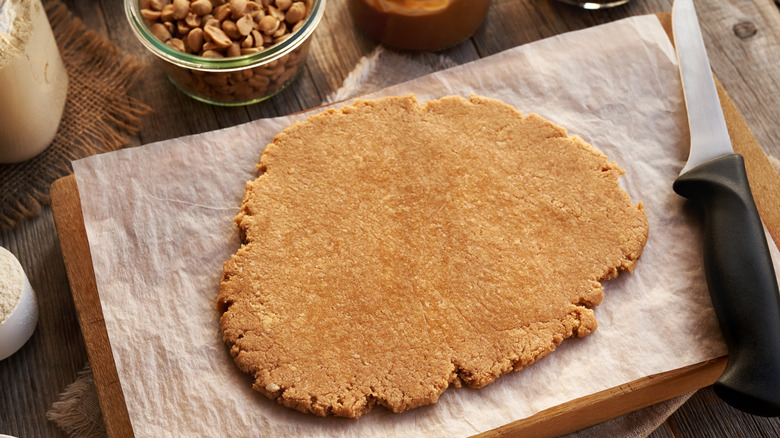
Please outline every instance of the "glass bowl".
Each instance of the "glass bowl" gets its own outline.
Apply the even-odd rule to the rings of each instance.
[[[142,13],[141,0],[125,0],[125,12],[134,33],[141,43],[156,56],[171,82],[180,90],[192,98],[211,104],[229,106],[247,105],[265,100],[280,92],[293,82],[305,62],[312,34],[324,14],[326,0],[303,0],[309,10],[300,25],[284,40],[254,53],[231,57],[213,58],[180,51],[172,47],[156,37],[148,25],[148,21]],[[217,3],[229,3],[229,0],[217,0]],[[173,3],[169,0],[158,0],[164,3]]]

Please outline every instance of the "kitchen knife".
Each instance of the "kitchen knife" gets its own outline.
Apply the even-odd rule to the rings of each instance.
[[[726,368],[714,385],[715,393],[729,404],[748,413],[764,416],[780,416],[780,294],[762,225],[750,190],[742,157],[733,151],[692,0],[675,0],[672,11],[673,33],[689,121],[691,146],[689,159],[672,187],[677,193],[699,205],[703,213],[704,233],[704,264],[707,282],[715,312],[728,347],[728,360]]]

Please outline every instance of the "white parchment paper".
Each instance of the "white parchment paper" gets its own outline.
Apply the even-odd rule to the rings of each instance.
[[[358,420],[313,417],[279,406],[250,389],[250,379],[237,370],[221,340],[215,303],[224,264],[240,245],[233,219],[243,198],[245,182],[256,177],[255,166],[265,145],[292,121],[306,115],[254,121],[245,125],[83,159],[74,165],[105,320],[133,428],[137,436],[463,436],[485,431],[559,404],[647,376],[712,359],[726,353],[710,303],[702,271],[698,222],[671,187],[688,154],[688,130],[673,48],[655,16],[641,16],[547,39],[384,90],[371,96],[415,93],[419,100],[474,93],[503,100],[526,112],[536,112],[590,142],[628,171],[620,182],[634,200],[644,202],[650,224],[650,237],[637,269],[605,284],[605,300],[594,310],[601,326],[585,339],[567,340],[555,352],[527,369],[504,376],[483,389],[449,389],[437,404],[394,415],[380,408]]]

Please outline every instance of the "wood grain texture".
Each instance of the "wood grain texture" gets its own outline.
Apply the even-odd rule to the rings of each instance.
[[[132,436],[132,428],[120,382],[117,372],[99,298],[87,236],[75,177],[71,175],[58,180],[51,186],[52,208],[54,219],[60,239],[60,245],[79,321],[87,348],[87,352],[95,382],[107,433],[113,437]]]
[[[780,216],[778,212],[780,196],[780,175],[763,152],[759,144],[738,112],[735,106],[720,83],[716,78],[716,83],[721,101],[724,115],[727,119],[732,121],[728,127],[729,133],[735,152],[744,156],[750,186],[753,193],[757,208],[766,226],[775,242],[780,242]]]
[[[55,426],[46,420],[46,412],[68,384],[73,382],[86,361],[84,342],[81,336],[73,302],[67,284],[67,279],[50,210],[45,210],[40,217],[24,222],[14,230],[0,233],[0,245],[14,254],[19,260],[37,296],[39,316],[37,327],[32,337],[17,353],[0,362],[0,433],[29,437],[65,436]]]
[[[553,437],[573,432],[581,429],[698,389],[712,384],[725,368],[726,358],[721,358],[669,372],[651,376],[553,407],[526,419],[517,421],[479,435],[478,438],[492,438],[518,436]]]
[[[663,429],[669,430],[673,436],[682,437],[709,436],[738,437],[780,437],[780,422],[777,418],[771,419],[753,416],[737,410],[725,404],[716,396],[711,386],[697,392],[686,404],[684,408],[674,413],[665,424]]]
[[[325,16],[315,35],[305,70],[293,86],[266,102],[242,108],[213,107],[188,98],[174,88],[150,54],[136,41],[125,18],[121,0],[62,0],[66,5],[92,29],[109,37],[124,51],[150,64],[131,94],[154,108],[154,113],[146,118],[142,129],[130,144],[138,145],[235,125],[251,120],[288,114],[318,106],[324,97],[336,90],[358,61],[373,50],[377,42],[356,29],[346,11],[346,0],[329,0]],[[14,230],[0,233],[0,246],[10,249],[19,259],[39,297],[40,317],[35,335],[18,353],[0,363],[0,433],[23,437],[65,436],[54,425],[46,420],[45,413],[86,362],[87,356],[70,292],[51,211],[47,209],[40,217],[23,223]],[[713,69],[763,151],[780,158],[780,145],[776,128],[780,115],[780,68],[780,13],[773,0],[695,0]],[[633,0],[624,6],[604,11],[586,11],[551,0],[494,0],[487,20],[471,39],[439,53],[460,64],[546,37],[630,16],[671,10],[672,0]],[[653,437],[738,436],[779,437],[780,420],[753,417],[734,410],[715,397],[710,389],[696,393]],[[761,210],[777,204],[776,192],[767,192],[758,202]],[[734,30],[753,24],[756,30],[752,36]],[[751,185],[755,193],[763,191],[751,175]],[[750,173],[755,173],[752,159],[746,155]]]

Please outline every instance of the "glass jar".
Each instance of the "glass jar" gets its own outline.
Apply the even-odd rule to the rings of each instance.
[[[30,159],[44,151],[54,141],[63,113],[68,91],[68,76],[41,0],[0,0],[0,85],[0,163],[16,163]]]
[[[213,58],[192,54],[175,49],[158,38],[147,25],[147,21],[142,14],[140,0],[125,0],[125,12],[135,35],[145,47],[158,57],[162,67],[173,84],[181,91],[193,98],[211,104],[227,106],[245,105],[260,102],[275,95],[292,83],[305,62],[308,52],[311,37],[324,12],[326,0],[304,0],[308,10],[302,24],[283,41],[254,53],[231,57]]]
[[[411,50],[440,50],[453,45],[471,36],[480,26],[486,17],[490,4],[490,0],[349,0],[348,4],[350,13],[356,25],[375,38],[386,44],[397,48]]]

